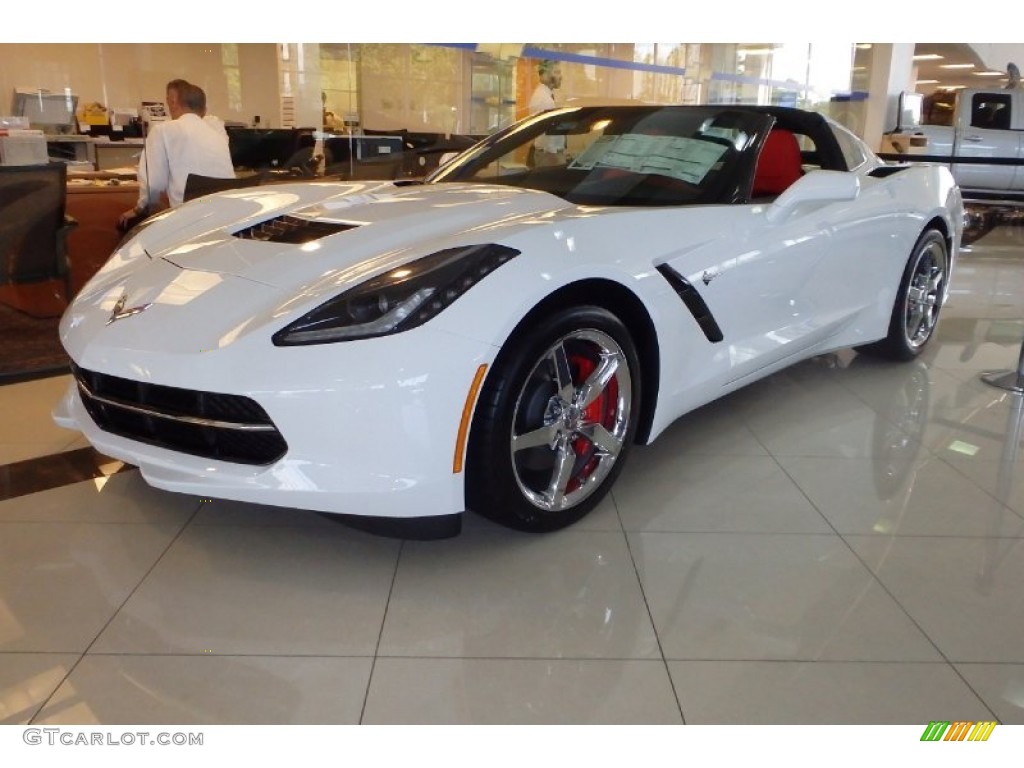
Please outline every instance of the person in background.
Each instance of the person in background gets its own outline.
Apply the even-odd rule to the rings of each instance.
[[[1007,66],[1008,81],[1005,87],[1007,89],[1017,89],[1022,87],[1021,80],[1021,73],[1016,63],[1010,62]]]
[[[556,107],[554,91],[561,87],[562,75],[559,63],[545,58],[538,66],[539,83],[532,94],[528,107],[530,114],[535,114]],[[566,140],[564,136],[550,135],[545,134],[535,139],[531,153],[533,166],[565,165],[566,160]]]
[[[217,178],[233,178],[235,174],[224,124],[218,118],[206,115],[206,95],[201,88],[184,80],[171,80],[166,89],[167,110],[171,120],[155,124],[150,131],[138,166],[139,196],[136,206],[122,214],[118,222],[118,228],[125,232],[144,218],[157,203],[162,194],[166,194],[170,207],[182,205],[186,180],[190,173]]]

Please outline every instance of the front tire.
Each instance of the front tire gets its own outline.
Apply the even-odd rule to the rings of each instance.
[[[894,305],[887,336],[882,340],[858,349],[870,354],[898,361],[909,361],[918,356],[933,335],[938,322],[939,313],[945,296],[949,274],[949,259],[945,238],[936,229],[928,229],[919,238],[906,265]]]
[[[534,532],[558,530],[582,518],[600,502],[621,470],[635,435],[640,409],[640,366],[635,346],[627,327],[611,313],[599,307],[578,307],[556,313],[510,339],[498,357],[480,395],[470,437],[467,465],[467,507],[508,527]]]

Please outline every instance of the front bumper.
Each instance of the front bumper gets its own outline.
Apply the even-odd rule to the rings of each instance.
[[[268,464],[241,463],[196,455],[121,436],[101,429],[87,411],[78,385],[74,380],[53,414],[58,425],[80,430],[100,452],[138,466],[145,480],[157,488],[196,495],[357,516],[407,518],[457,514],[465,510],[463,475],[452,470],[463,408],[478,365],[490,363],[496,351],[492,346],[424,328],[392,337],[336,344],[282,348],[254,342],[203,353],[190,362],[180,355],[134,351],[130,354],[89,346],[75,363],[84,369],[149,384],[216,392],[250,398],[265,411],[288,445],[284,455]]]

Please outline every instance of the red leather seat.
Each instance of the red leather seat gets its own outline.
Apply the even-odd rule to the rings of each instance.
[[[752,197],[777,196],[802,176],[800,148],[794,133],[784,129],[773,129],[766,140],[757,162],[752,191]]]

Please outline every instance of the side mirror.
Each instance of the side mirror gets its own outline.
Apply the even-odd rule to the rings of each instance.
[[[798,207],[810,204],[822,204],[853,200],[859,195],[860,179],[850,172],[816,170],[809,173],[793,184],[773,202],[766,212],[767,220],[772,223],[782,221],[794,212]]]

